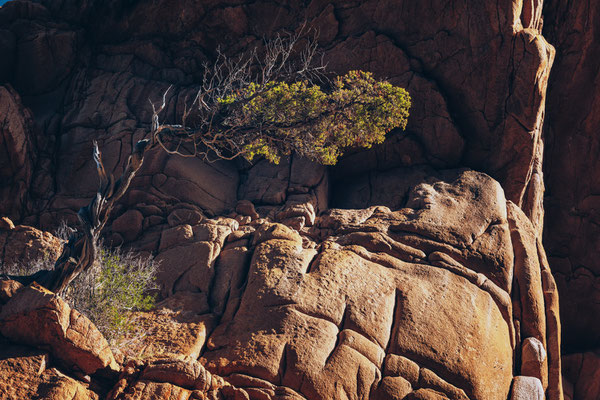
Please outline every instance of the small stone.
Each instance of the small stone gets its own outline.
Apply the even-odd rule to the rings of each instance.
[[[305,227],[306,221],[304,216],[294,216],[296,217],[287,218],[281,221],[281,223],[297,231],[301,231],[300,230]]]
[[[246,215],[247,216],[242,215],[238,215],[235,219],[241,225],[246,225],[250,223],[251,221],[251,217]]]
[[[535,377],[541,380],[543,375],[542,372],[547,355],[544,345],[537,339],[533,337],[528,337],[522,342],[521,371],[521,375]]]
[[[247,200],[239,200],[236,206],[236,212],[239,214],[246,216],[250,216],[253,220],[259,218],[259,216],[255,209],[254,205],[251,201]]]
[[[513,380],[512,390],[510,400],[544,400],[544,390],[541,382],[538,378],[534,377],[526,376],[516,376]]]
[[[20,289],[24,286],[20,283],[10,279],[8,280],[0,280],[0,304],[5,303]]]
[[[201,223],[204,219],[204,215],[200,211],[196,210],[188,209],[176,209],[170,213],[167,219],[168,224],[172,227],[183,224],[194,225]]]

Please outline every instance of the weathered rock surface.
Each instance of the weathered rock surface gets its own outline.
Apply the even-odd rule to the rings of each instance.
[[[487,175],[473,171],[418,169],[405,174],[403,202],[391,208],[384,205],[361,209],[331,209],[313,218],[312,203],[295,203],[272,214],[284,220],[298,212],[310,223],[295,229],[260,217],[245,225],[232,218],[173,218],[171,226],[160,234],[159,254],[162,264],[158,279],[166,298],[155,311],[137,314],[146,336],[132,341],[129,356],[162,358],[129,365],[108,397],[116,399],[187,398],[274,399],[406,398],[497,399],[543,393],[551,400],[563,399],[560,375],[560,327],[552,318],[558,315],[555,291],[533,223],[511,202],[506,200],[501,186]],[[112,354],[93,326],[54,295],[34,286],[18,290],[0,311],[0,333],[11,340],[49,349],[52,357],[69,371],[91,374],[102,368],[118,369]],[[205,257],[189,253],[198,247],[208,249]],[[247,202],[239,211],[253,213]]]
[[[124,339],[128,343],[124,349],[129,357],[139,358],[166,357],[185,359],[197,359],[202,351],[209,333],[213,330],[217,320],[214,315],[208,313],[208,305],[206,301],[206,296],[200,293],[186,292],[179,292],[159,303],[154,310],[146,312],[136,312],[134,325],[136,329],[131,336]]]
[[[321,33],[319,37],[331,69],[337,73],[361,67],[408,89],[414,101],[407,133],[393,136],[385,146],[347,157],[336,170],[337,177],[349,177],[356,173],[427,163],[438,168],[470,166],[487,172],[500,181],[509,196],[541,229],[541,125],[543,120],[546,83],[554,52],[539,33],[542,6],[508,2],[497,4],[457,5],[447,0],[437,0],[427,8],[401,7],[392,2],[365,1],[349,7],[346,2],[313,1],[308,7],[299,3],[286,7],[266,2],[204,5],[182,3],[174,7],[160,1],[154,4],[87,1],[83,3],[44,1],[32,4],[19,0],[1,8],[0,25],[6,39],[0,42],[2,53],[14,55],[1,62],[0,82],[10,82],[19,93],[28,95],[35,120],[44,130],[40,137],[59,137],[54,155],[43,154],[36,175],[51,175],[52,186],[42,185],[28,220],[49,228],[61,218],[66,210],[74,211],[95,189],[93,182],[76,178],[94,168],[88,156],[91,136],[100,142],[110,171],[121,169],[130,144],[144,135],[144,125],[149,123],[148,98],[156,101],[168,86],[173,84],[162,119],[175,121],[201,73],[201,63],[214,57],[217,44],[228,54],[237,54],[261,43],[260,37],[299,27],[304,20]],[[278,168],[262,164],[242,169],[242,183],[238,189],[239,175],[233,163],[206,164],[198,160],[167,157],[158,153],[134,183],[135,189],[122,203],[130,208],[142,203],[159,207],[150,215],[140,210],[149,226],[170,213],[179,200],[214,213],[233,208],[237,195],[264,204],[281,204],[290,196],[308,189],[323,210],[323,168]],[[160,17],[162,24],[151,22]]]
[[[12,229],[8,228],[0,227],[0,263],[6,267],[14,267],[16,275],[19,269],[33,267],[32,263],[38,262],[47,264],[45,268],[50,268],[53,263],[59,256],[62,250],[62,244],[60,240],[48,232],[27,226],[15,226],[7,222],[7,226],[12,225]]]
[[[9,86],[0,86],[0,215],[20,219],[24,217],[26,204],[26,194],[32,179],[34,169],[35,155],[32,134],[33,123],[31,112],[24,106],[18,93]],[[7,39],[3,38],[0,43]],[[2,71],[0,66],[0,76]],[[1,32],[0,36],[4,36]]]
[[[539,259],[535,228],[516,206],[506,202],[500,184],[480,173],[462,170],[441,172],[420,180],[427,173],[422,170],[407,174],[405,207],[391,209],[383,205],[362,210],[331,210],[313,220],[315,225],[294,229],[260,219],[241,226],[228,219],[204,220],[193,225],[182,223],[162,232],[160,244],[164,272],[158,280],[179,300],[182,309],[186,298],[193,298],[195,318],[216,316],[214,331],[210,324],[199,330],[191,329],[188,337],[163,352],[201,358],[207,369],[226,378],[245,375],[258,391],[269,393],[274,385],[285,386],[308,399],[372,396],[386,400],[400,389],[416,399],[435,391],[456,398],[507,399],[513,378],[513,364],[518,353],[525,355],[520,369],[539,376],[550,398],[561,399],[560,356],[555,346],[546,350],[547,343],[559,343],[560,327],[546,322],[547,316],[557,312],[555,304],[546,302],[545,294],[556,290],[542,282],[544,261]],[[176,316],[161,310],[153,317],[163,331],[160,341],[170,336],[167,320]],[[191,256],[190,250],[199,246],[208,248],[207,257]],[[139,392],[168,390],[138,382]],[[307,211],[296,205],[289,210]],[[537,352],[528,351],[532,342]],[[248,204],[245,213],[253,213]]]
[[[175,400],[202,399],[221,399],[232,400],[249,399],[248,393],[241,389],[236,388],[220,377],[209,373],[198,361],[191,359],[184,360],[174,359],[161,359],[145,362],[131,362],[127,364],[117,384],[108,395],[107,399],[114,400],[171,399]]]
[[[565,399],[576,400],[574,399],[588,400],[597,399],[600,395],[600,357],[597,352],[588,352],[584,353],[576,353],[567,355],[563,357],[564,369],[565,395]]]
[[[106,340],[93,324],[87,318],[68,306],[62,299],[55,294],[34,283],[16,292],[0,310],[0,334],[14,342],[47,349],[51,354],[53,358],[70,370],[79,371],[87,375],[105,368],[118,371],[119,367],[116,362]]]
[[[511,395],[510,400],[544,400],[544,390],[542,384],[538,378],[529,376],[516,376],[513,382]]]
[[[545,365],[547,362],[547,355],[544,344],[534,337],[529,337],[522,341],[521,356],[521,375],[538,378],[540,381],[547,380],[547,375],[545,372]]]
[[[49,357],[47,352],[28,347],[11,344],[0,338],[0,398],[5,399],[76,400],[96,400],[100,397],[81,383],[65,375],[49,365]]]
[[[16,221],[51,230],[62,218],[74,222],[74,213],[96,189],[90,152],[92,138],[100,141],[109,171],[118,173],[133,142],[145,135],[150,115],[149,99],[156,101],[168,86],[173,85],[163,119],[175,123],[199,79],[203,62],[214,58],[217,44],[231,56],[249,49],[276,33],[296,29],[305,21],[320,31],[319,40],[334,72],[360,67],[408,88],[414,100],[407,133],[392,133],[385,145],[347,155],[337,167],[327,170],[291,156],[279,166],[173,158],[161,153],[149,154],[143,169],[114,214],[106,236],[113,243],[157,254],[163,262],[160,276],[162,296],[188,294],[198,301],[188,321],[181,310],[146,317],[161,320],[165,339],[184,328],[184,342],[165,347],[167,353],[205,356],[212,367],[248,377],[245,394],[253,398],[278,397],[284,380],[298,390],[288,396],[294,398],[362,393],[386,399],[405,393],[410,398],[488,396],[481,384],[487,368],[470,375],[472,353],[454,354],[440,342],[448,327],[466,329],[450,317],[466,308],[482,331],[468,339],[480,344],[493,337],[501,372],[490,378],[503,390],[512,374],[535,374],[550,398],[560,398],[560,324],[556,286],[562,295],[566,347],[573,350],[598,347],[598,242],[597,170],[598,90],[597,24],[599,8],[594,2],[543,1],[467,2],[435,0],[426,7],[388,1],[287,3],[257,2],[156,2],[13,0],[0,11],[0,212]],[[292,335],[297,323],[332,357],[315,361]],[[424,306],[411,314],[388,310],[390,305],[433,305],[450,314],[445,326],[432,321]],[[484,176],[457,179],[429,168],[413,169],[415,165],[441,168],[469,167],[489,173],[503,189]],[[271,332],[230,332],[221,325],[251,329],[238,313],[253,317],[256,330],[272,315],[284,321]],[[558,49],[550,84],[546,150],[542,139],[547,84],[555,52],[540,33],[545,18],[544,34]],[[12,248],[11,261],[23,254],[20,245],[22,226],[0,234]],[[542,230],[544,181],[548,185],[546,242],[551,259],[547,261],[539,240]],[[391,369],[383,374],[391,354],[414,363],[410,373]],[[139,393],[168,393],[168,383],[139,383]],[[413,348],[392,335],[400,327],[414,333]],[[364,317],[375,303],[389,314],[385,321]],[[247,351],[232,338],[248,334],[256,346]],[[226,358],[238,351],[243,361],[264,354],[263,360],[237,363]],[[359,284],[366,275],[380,291],[373,294]],[[322,304],[310,298],[298,305],[289,299],[309,295],[329,300]],[[444,338],[448,345],[466,346],[462,337]],[[478,181],[487,182],[482,192],[466,190]],[[252,201],[255,210],[237,207],[239,199]],[[198,325],[194,321],[214,320],[217,326],[210,340],[212,322]],[[326,383],[345,373],[339,387]],[[389,334],[368,330],[381,323]],[[328,210],[330,206],[361,209],[356,211]],[[352,380],[346,372],[354,367],[358,378]],[[235,224],[214,217],[225,213]],[[1,288],[8,298],[16,288]],[[194,394],[184,387],[171,392]],[[368,382],[382,382],[371,392]],[[332,299],[333,289],[344,296]],[[483,325],[481,315],[492,315]]]
[[[545,202],[548,217],[544,240],[561,297],[565,345],[569,352],[578,352],[597,349],[600,340],[600,328],[596,316],[600,315],[600,262],[597,256],[600,242],[600,142],[598,131],[600,127],[600,43],[597,39],[600,28],[600,5],[596,2],[570,2],[559,0],[547,0],[545,6],[545,17],[544,32],[557,48],[558,56],[551,74],[548,107],[545,173],[548,190]]]
[[[501,187],[486,175],[469,171],[448,171],[419,184],[409,182],[406,207],[394,210],[381,206],[365,210],[332,210],[317,218],[314,229],[305,228],[298,233],[281,225],[258,225],[251,241],[254,246],[244,292],[229,299],[220,323],[210,337],[202,356],[208,369],[226,377],[232,374],[244,374],[287,386],[309,399],[375,396],[388,399],[400,388],[417,399],[431,389],[453,398],[506,399],[512,382],[516,340],[527,337],[533,332],[546,344],[546,336],[559,336],[561,332],[545,330],[546,311],[534,228],[518,208],[507,206]],[[519,294],[540,299],[536,306],[520,305]],[[527,229],[533,235],[526,239],[513,238],[510,231]],[[554,375],[549,398],[563,398]],[[513,250],[516,244],[530,248],[534,253],[529,255]],[[317,246],[303,246],[304,235],[317,239]],[[516,228],[509,220],[509,213],[528,226]],[[538,280],[523,278],[537,269]],[[547,386],[549,368],[543,363],[544,378]],[[553,350],[553,361],[561,357]],[[513,276],[519,289],[514,291]],[[527,311],[528,319],[520,318]]]
[[[341,162],[336,171],[343,177],[347,172],[382,170],[395,166],[427,163],[436,167],[466,165],[489,173],[501,182],[509,199],[520,205],[541,229],[543,183],[541,179],[541,134],[546,84],[554,54],[552,46],[548,45],[537,29],[539,18],[527,18],[520,2],[461,4],[441,0],[433,2],[426,8],[410,6],[384,5],[374,2],[364,2],[356,8],[338,12],[345,18],[341,34],[349,36],[332,50],[334,65],[340,68],[348,66],[364,68],[392,76],[395,81],[407,87],[415,99],[407,134],[372,151],[366,158],[361,154]],[[354,24],[362,28],[358,34]]]

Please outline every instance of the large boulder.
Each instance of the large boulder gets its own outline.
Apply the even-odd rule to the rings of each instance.
[[[286,386],[308,399],[357,397],[396,398],[396,390],[418,399],[436,392],[452,398],[507,399],[513,378],[514,357],[524,339],[533,336],[537,338],[541,352],[560,335],[559,329],[545,321],[555,305],[545,301],[545,293],[555,293],[555,289],[542,281],[544,263],[539,259],[535,229],[523,213],[506,201],[501,186],[485,174],[460,170],[442,172],[425,180],[409,182],[404,207],[392,209],[382,206],[361,210],[330,210],[316,220],[315,225],[298,230],[257,220],[251,241],[233,248],[250,255],[239,258],[240,267],[215,268],[214,288],[224,297],[211,297],[214,306],[224,309],[220,322],[210,336],[201,355],[207,369],[226,378],[238,374]],[[543,357],[537,370],[550,399],[561,399],[560,371],[553,367],[561,362],[558,348],[550,347],[550,363]],[[241,285],[235,269],[247,272],[246,281]],[[531,360],[526,358],[522,370],[531,370]],[[250,256],[249,270],[243,265]],[[537,299],[533,304],[522,299]]]
[[[5,342],[0,337],[0,399],[22,399],[59,400],[98,400],[99,396],[80,382],[62,373],[51,365],[49,356],[46,351]]]
[[[0,333],[5,337],[14,342],[47,349],[55,360],[68,369],[85,374],[92,374],[101,369],[116,371],[120,369],[106,340],[90,320],[73,309],[57,295],[34,283],[18,291],[0,310]]]
[[[63,243],[51,233],[28,226],[20,225],[15,226],[7,223],[7,228],[0,227],[0,263],[3,267],[4,271],[10,270],[13,274],[24,274],[35,268],[50,268],[54,262],[60,255],[62,251]]]

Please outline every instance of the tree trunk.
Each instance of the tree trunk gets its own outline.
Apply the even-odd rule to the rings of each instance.
[[[100,181],[98,190],[95,196],[88,205],[81,208],[78,213],[78,217],[80,224],[80,229],[73,233],[64,247],[52,270],[42,270],[28,276],[5,276],[0,278],[16,280],[24,285],[28,285],[35,281],[49,290],[61,295],[67,287],[78,275],[95,264],[97,257],[97,243],[101,232],[107,221],[116,203],[126,192],[133,178],[143,163],[143,157],[146,150],[151,147],[148,139],[138,141],[128,159],[127,164],[120,178],[115,181],[113,175],[107,175],[102,162],[101,154],[95,141],[93,155]]]

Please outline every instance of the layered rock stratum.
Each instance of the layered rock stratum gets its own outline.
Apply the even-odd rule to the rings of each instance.
[[[408,89],[414,102],[406,132],[392,132],[384,145],[347,154],[336,167],[326,168],[292,156],[279,165],[179,158],[157,151],[149,154],[126,196],[118,204],[105,236],[108,242],[155,255],[162,262],[158,276],[162,301],[156,310],[139,314],[150,335],[133,344],[147,359],[125,362],[109,350],[88,320],[55,295],[37,287],[4,282],[0,292],[1,374],[8,378],[0,393],[7,398],[124,399],[169,398],[302,399],[529,399],[596,398],[598,358],[596,243],[599,207],[595,207],[598,120],[594,115],[598,74],[595,35],[598,8],[589,2],[543,1],[477,2],[438,0],[427,3],[376,1],[253,2],[13,0],[0,9],[0,215],[10,217],[0,225],[2,262],[55,256],[61,243],[49,234],[62,219],[74,224],[76,211],[93,197],[97,185],[91,155],[92,139],[99,142],[107,169],[118,176],[135,142],[148,132],[151,110],[148,100],[157,101],[171,85],[163,120],[176,123],[200,78],[203,64],[214,59],[218,48],[232,56],[262,45],[263,39],[307,26],[315,28],[330,70],[341,73],[358,67]],[[561,382],[561,333],[559,293],[565,344],[565,392]],[[37,323],[48,336],[31,334]]]

